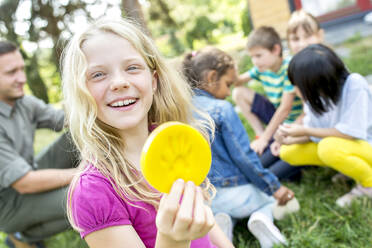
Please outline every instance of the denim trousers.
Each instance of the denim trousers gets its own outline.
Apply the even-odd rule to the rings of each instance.
[[[272,207],[275,201],[273,197],[268,195],[253,185],[251,184],[246,184],[244,185],[228,187],[216,187],[217,192],[215,197],[212,202],[212,210],[214,214],[222,212],[227,214],[236,219],[240,219],[248,217],[255,212],[260,212],[264,214],[272,220],[273,220],[272,211]]]

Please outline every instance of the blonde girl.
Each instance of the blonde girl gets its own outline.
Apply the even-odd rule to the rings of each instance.
[[[292,54],[295,54],[300,51],[307,46],[312,44],[323,43],[324,31],[315,17],[309,13],[301,9],[293,12],[288,22],[287,31],[287,37],[288,45],[290,49]]]
[[[81,33],[74,35],[65,50],[62,63],[63,87],[68,122],[73,139],[81,153],[82,161],[80,168],[80,174],[76,176],[70,187],[68,198],[68,214],[70,222],[92,248],[101,247],[119,248],[117,247],[215,247],[210,240],[208,232],[213,237],[220,235],[218,228],[214,228],[214,219],[210,208],[204,204],[202,190],[191,182],[176,181],[169,194],[161,194],[148,185],[141,174],[139,162],[142,147],[152,128],[167,121],[178,121],[192,125],[207,137],[207,129],[212,127],[211,122],[203,122],[193,119],[191,103],[191,90],[174,69],[166,65],[153,43],[136,25],[129,21],[121,20],[99,20]]]

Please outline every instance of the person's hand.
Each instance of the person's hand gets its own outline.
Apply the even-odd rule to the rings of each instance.
[[[280,153],[280,149],[281,145],[278,141],[274,141],[270,146],[270,150],[272,154],[273,155],[277,157],[278,157]]]
[[[284,133],[278,128],[274,134],[273,138],[275,138],[273,139],[279,143],[279,144],[283,144],[283,141],[286,137]]]
[[[274,194],[274,198],[278,201],[278,205],[284,205],[290,200],[294,198],[294,192],[286,187],[282,185]]]
[[[175,244],[191,242],[189,241],[205,236],[211,229],[215,223],[214,217],[210,207],[204,204],[204,200],[201,188],[197,186],[195,186],[193,182],[184,183],[183,180],[179,179],[173,185],[169,194],[165,194],[161,199],[156,219],[156,225],[158,230],[158,234],[170,242],[174,241]]]
[[[279,132],[280,132],[285,136],[291,136],[295,137],[300,136],[304,136],[306,135],[306,131],[304,126],[303,125],[295,124],[284,124],[279,126]]]
[[[260,138],[257,139],[253,141],[250,145],[251,149],[253,149],[258,155],[262,155],[262,154],[267,146],[268,145],[268,141],[265,139],[260,137]]]

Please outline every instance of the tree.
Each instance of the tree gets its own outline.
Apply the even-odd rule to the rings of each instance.
[[[90,15],[86,8],[89,5],[84,1],[71,0],[64,4],[57,1],[29,0],[4,0],[0,7],[0,35],[8,40],[15,42],[20,48],[26,62],[26,71],[28,79],[28,84],[33,94],[37,97],[48,103],[49,99],[45,82],[40,74],[40,55],[43,53],[37,45],[36,51],[29,53],[24,50],[22,44],[25,40],[38,44],[42,41],[49,40],[52,44],[51,54],[47,58],[50,64],[54,66],[54,77],[60,78],[58,70],[61,51],[65,43],[63,37],[72,35],[68,24],[73,20],[75,13],[83,14],[90,19]],[[22,17],[24,20],[18,20],[15,14],[21,5],[26,3],[30,4],[30,17]],[[24,35],[20,35],[15,32],[15,24],[21,22],[28,26],[28,32]],[[97,0],[89,4],[96,4],[101,1]],[[60,85],[59,78],[57,84]]]
[[[123,16],[125,13],[125,16],[135,20],[137,21],[145,32],[149,35],[152,35],[147,27],[147,26],[142,10],[141,6],[138,1],[139,0],[122,0]]]

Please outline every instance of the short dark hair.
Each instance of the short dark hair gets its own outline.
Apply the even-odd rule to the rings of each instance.
[[[14,43],[7,41],[0,41],[0,56],[17,50],[18,49],[16,45]]]
[[[340,98],[344,84],[349,74],[349,73],[341,59],[329,48],[321,44],[315,44],[307,47],[295,55],[290,62],[288,69],[288,76],[291,83],[299,88],[303,98],[311,107],[313,111],[320,115],[328,111],[332,104],[336,105]]]
[[[271,51],[272,51],[275,45],[279,45],[281,50],[280,52],[280,56],[282,56],[282,46],[281,39],[279,35],[273,27],[265,26],[261,26],[261,27],[257,29],[252,31],[248,37],[247,48],[248,50],[253,48],[256,47],[262,47]]]

